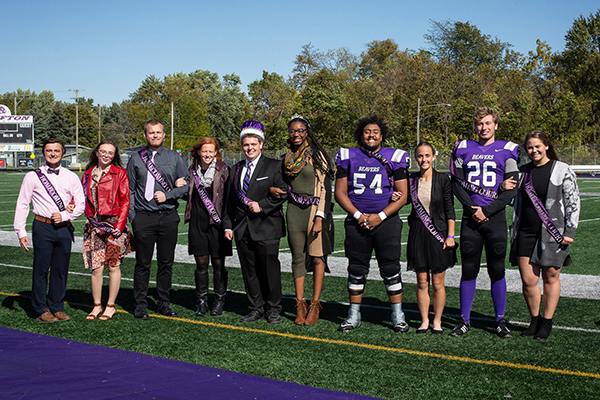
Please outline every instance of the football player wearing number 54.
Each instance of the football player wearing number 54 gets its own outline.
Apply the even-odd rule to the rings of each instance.
[[[344,243],[346,256],[349,262],[348,269],[348,287],[350,298],[350,307],[347,319],[339,325],[338,331],[347,332],[359,327],[361,322],[360,307],[367,277],[372,252],[375,251],[378,264],[392,308],[392,327],[397,332],[405,332],[409,330],[402,308],[402,297],[403,289],[400,271],[400,249],[402,222],[398,215],[399,208],[406,204],[408,195],[407,170],[410,160],[409,155],[403,150],[382,147],[388,131],[386,124],[377,116],[373,115],[358,121],[354,136],[360,148],[341,148],[336,155],[336,165],[335,200],[349,214],[344,223],[346,238]],[[392,203],[391,198],[394,191],[402,193],[400,199]]]

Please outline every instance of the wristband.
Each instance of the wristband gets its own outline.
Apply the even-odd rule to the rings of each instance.
[[[452,235],[447,235],[447,239],[448,238],[454,239],[456,237]]]
[[[378,215],[382,222],[383,221],[387,218],[387,217],[386,213],[383,211],[381,211]]]
[[[363,214],[359,211],[356,211],[353,215],[354,218],[358,221],[360,217]]]

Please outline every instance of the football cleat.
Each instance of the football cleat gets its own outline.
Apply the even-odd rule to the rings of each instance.
[[[512,337],[512,334],[506,325],[507,321],[503,318],[497,322],[496,327],[496,332],[499,337],[504,338],[508,338]]]
[[[470,324],[466,323],[463,318],[460,323],[454,328],[451,330],[450,335],[453,336],[460,336],[464,334],[470,330]]]

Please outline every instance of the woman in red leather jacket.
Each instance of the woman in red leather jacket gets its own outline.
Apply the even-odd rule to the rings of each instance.
[[[90,160],[82,179],[86,203],[85,213],[87,220],[84,230],[83,255],[85,267],[92,270],[91,285],[94,307],[91,313],[87,316],[88,320],[96,319],[102,311],[102,302],[103,271],[106,264],[109,268],[109,295],[106,307],[100,320],[107,320],[112,318],[116,312],[115,302],[120,286],[121,275],[120,264],[126,254],[131,252],[130,235],[127,229],[127,217],[130,206],[130,196],[128,179],[126,170],[122,168],[118,148],[115,143],[110,140],[102,140],[90,154]]]

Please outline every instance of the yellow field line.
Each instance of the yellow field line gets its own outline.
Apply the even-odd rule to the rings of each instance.
[[[406,349],[389,347],[370,344],[352,342],[341,340],[328,339],[299,335],[266,330],[204,321],[198,320],[193,320],[177,317],[168,317],[156,314],[149,314],[150,317],[196,324],[220,328],[224,328],[241,331],[265,334],[287,338],[331,344],[386,351],[391,352],[429,357],[463,362],[505,367],[568,375],[600,379],[600,374],[587,372],[542,367],[533,365],[490,360],[482,360],[465,357]],[[0,292],[0,295],[24,297],[30,297],[19,294]],[[85,304],[70,302],[65,303],[87,307],[92,307]],[[129,312],[117,309],[119,313],[129,314]]]

